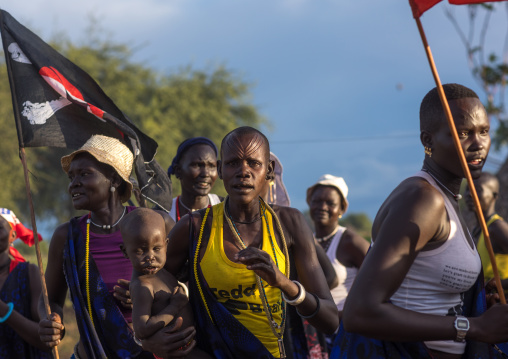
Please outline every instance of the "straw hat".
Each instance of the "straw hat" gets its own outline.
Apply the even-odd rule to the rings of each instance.
[[[133,186],[129,179],[132,170],[133,162],[133,155],[126,145],[117,139],[101,135],[93,135],[81,148],[68,155],[61,158],[61,164],[63,169],[66,173],[69,171],[70,165],[75,156],[80,153],[88,153],[100,162],[109,165],[114,168],[118,174],[127,184],[127,190],[120,199],[124,202],[130,198]]]
[[[333,187],[337,189],[341,195],[343,200],[343,207],[344,213],[346,212],[349,204],[347,199],[348,191],[348,187],[345,182],[345,181],[342,177],[338,177],[328,174],[324,174],[326,175],[321,176],[316,183],[307,189],[307,203],[310,203],[310,199],[312,194],[314,190],[317,186],[328,186]]]

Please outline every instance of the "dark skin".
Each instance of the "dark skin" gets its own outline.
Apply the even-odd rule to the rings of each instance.
[[[329,186],[317,186],[313,191],[309,199],[310,214],[314,224],[317,238],[325,237],[334,231],[338,225],[339,218],[344,214],[344,202],[340,193],[336,188]],[[361,265],[369,248],[369,244],[365,239],[349,229],[344,231],[336,251],[336,258],[343,266],[360,268]],[[339,311],[339,316],[342,316],[342,311]]]
[[[315,248],[317,257],[326,279],[329,289],[335,288],[338,284],[338,278],[332,265],[325,252],[321,246],[315,240]],[[270,202],[269,197],[269,192],[270,182],[274,180],[271,176],[266,183],[263,191],[261,196],[265,201],[266,203],[274,205]],[[274,172],[276,163],[274,161]]]
[[[499,196],[499,182],[495,176],[487,174],[482,174],[479,178],[474,180],[475,187],[479,200],[483,215],[486,220],[496,212],[495,210],[496,202]],[[508,254],[508,224],[504,219],[500,219],[493,222],[488,228],[490,240],[495,254]],[[466,196],[466,201],[470,210],[475,211],[474,206],[470,192],[467,189]],[[501,283],[504,289],[508,290],[508,279],[502,279]]]
[[[175,176],[180,180],[182,191],[179,200],[187,207],[195,210],[207,207],[209,203],[208,195],[218,177],[217,170],[217,157],[214,150],[209,145],[203,144],[198,144],[191,147],[185,152],[175,170]],[[188,210],[182,206],[179,207],[180,215],[182,216],[188,213]]]
[[[222,159],[219,163],[219,176],[223,179],[226,190],[229,195],[229,207],[235,221],[249,222],[260,215],[259,197],[263,190],[266,182],[273,172],[273,164],[269,159],[269,148],[260,135],[254,133],[242,136],[232,133],[225,141],[222,154]],[[338,316],[336,307],[332,299],[325,279],[316,256],[312,233],[300,212],[292,208],[274,206],[274,210],[281,223],[288,247],[292,247],[296,268],[300,281],[307,291],[318,295],[321,303],[319,313],[308,321],[320,331],[331,333],[338,327]],[[227,224],[223,225],[224,230],[223,237],[225,254],[232,261],[245,264],[248,269],[252,270],[270,285],[281,289],[289,299],[295,298],[299,292],[298,286],[284,276],[275,265],[268,254],[258,248],[262,240],[261,220],[250,224],[237,224],[247,248],[242,250],[235,244],[235,239]],[[189,237],[189,220],[183,219],[175,225],[170,235],[166,268],[172,273],[177,273],[188,259]],[[304,315],[310,315],[316,310],[317,304],[313,295],[307,295],[305,299],[297,308]],[[155,350],[156,355],[168,355],[163,351],[158,349],[157,342],[145,343]],[[281,238],[276,234],[277,243],[282,248]],[[207,239],[203,238],[202,249],[207,247]],[[204,255],[204,249],[199,252],[199,259]],[[168,335],[166,341],[173,340]]]
[[[125,256],[130,259],[133,266],[133,271],[130,284],[130,290],[132,294],[133,310],[132,316],[134,329],[137,338],[142,339],[149,337],[174,321],[177,316],[183,318],[182,329],[188,328],[193,325],[193,313],[186,294],[174,276],[169,273],[164,267],[168,240],[165,231],[164,219],[151,209],[137,209],[129,214],[121,228],[124,243],[122,250]],[[188,358],[210,358],[207,354],[194,347]]]
[[[442,195],[423,178],[413,177],[404,181],[391,193],[378,212],[373,227],[373,239],[375,243],[365,260],[346,301],[343,316],[344,325],[346,330],[382,340],[400,341],[455,340],[454,317],[427,315],[403,309],[388,302],[391,297],[399,287],[419,252],[440,247],[446,240],[450,232],[450,225]],[[448,101],[471,174],[475,179],[479,176],[490,147],[489,122],[485,111],[480,101],[474,97]],[[422,145],[432,148],[432,157],[426,156],[423,167],[429,171],[454,193],[458,193],[463,174],[444,115],[440,128],[433,133],[422,131],[421,137]],[[470,326],[466,339],[492,343],[502,342],[508,340],[508,328],[505,324],[508,320],[508,306],[496,304],[479,317],[469,318]],[[451,357],[461,357],[442,353],[436,353],[438,358]],[[452,203],[457,206],[453,197],[447,193]]]
[[[40,340],[38,332],[38,325],[39,315],[37,309],[38,301],[41,291],[41,282],[38,267],[30,263],[29,268],[30,296],[31,300],[30,305],[32,321],[27,318],[14,309],[8,319],[1,325],[8,325],[26,342],[32,346],[42,350],[48,351],[48,347]],[[4,218],[0,217],[0,267],[4,269],[0,273],[0,288],[2,288],[9,274],[9,268],[10,262],[9,249],[10,243],[16,239],[16,232]],[[0,316],[3,317],[7,314],[9,308],[5,302],[0,299]]]
[[[124,210],[119,191],[110,192],[111,185],[118,189],[122,184],[122,180],[114,170],[110,170],[87,153],[77,155],[71,163],[68,174],[70,182],[68,189],[75,209],[90,211],[94,222],[100,224],[108,224],[116,222],[120,217]],[[64,223],[55,229],[50,245],[48,256],[48,261],[45,276],[51,312],[49,319],[43,319],[39,323],[39,334],[42,341],[50,348],[57,346],[61,339],[63,328],[63,307],[68,289],[63,270],[63,252],[67,237],[69,223]],[[107,230],[90,225],[90,232],[104,234],[119,230],[119,225]],[[165,222],[166,231],[168,234],[174,223],[166,213],[159,211]],[[39,311],[41,318],[46,318],[43,300],[39,300]],[[85,355],[84,349],[80,343],[78,349],[80,356]]]

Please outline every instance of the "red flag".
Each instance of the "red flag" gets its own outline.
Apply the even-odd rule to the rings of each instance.
[[[409,0],[413,13],[414,18],[418,18],[426,11],[442,0]],[[475,4],[487,2],[504,1],[502,0],[492,0],[488,1],[480,0],[448,0],[450,4],[460,5],[467,4]]]

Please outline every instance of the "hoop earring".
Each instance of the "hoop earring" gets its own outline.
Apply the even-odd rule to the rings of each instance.
[[[424,146],[424,150],[425,154],[429,156],[430,157],[432,157],[432,149],[430,147]]]
[[[112,186],[111,185],[110,190],[112,193],[116,191],[116,187]]]

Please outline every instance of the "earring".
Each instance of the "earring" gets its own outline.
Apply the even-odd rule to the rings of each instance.
[[[425,154],[429,156],[430,157],[432,157],[432,149],[430,147],[424,146],[424,150]]]
[[[116,189],[113,185],[112,187],[111,185],[110,190],[112,193],[116,191]]]

